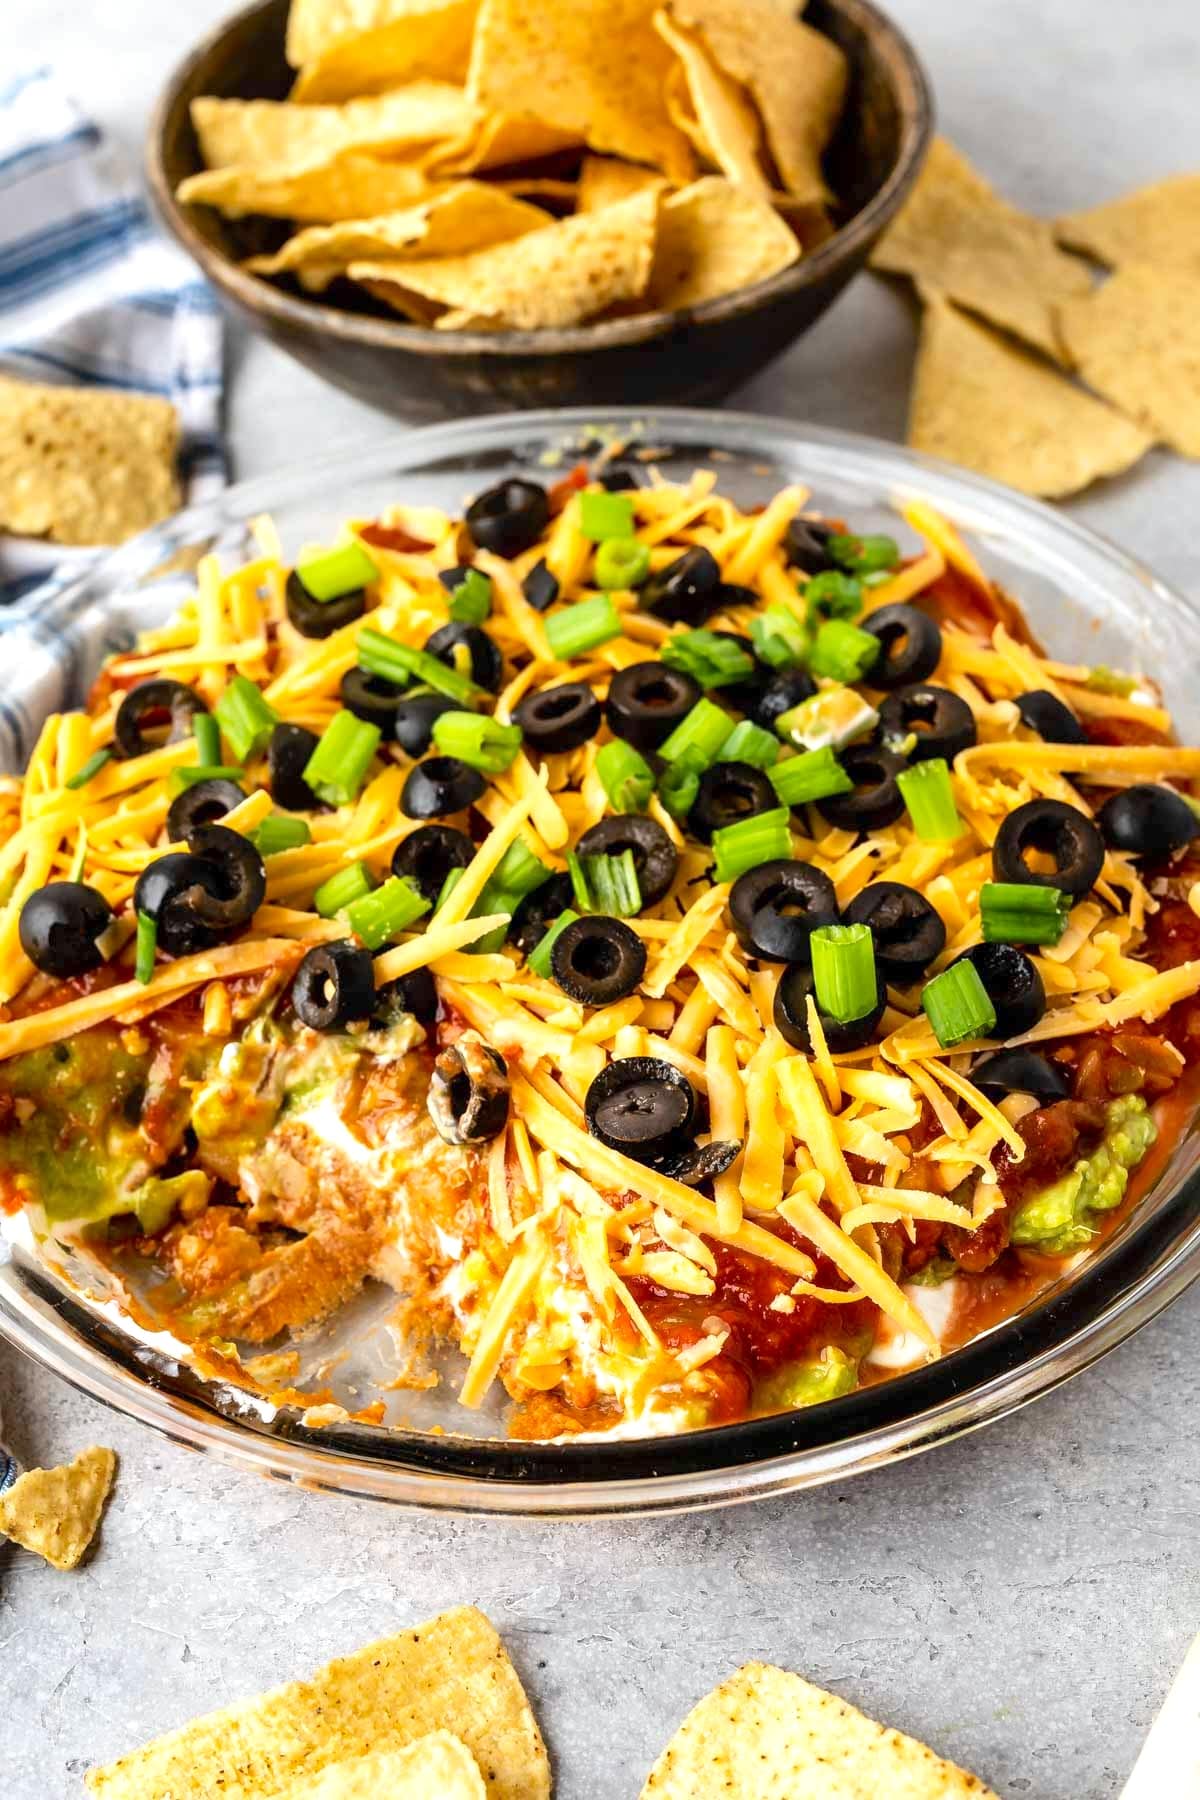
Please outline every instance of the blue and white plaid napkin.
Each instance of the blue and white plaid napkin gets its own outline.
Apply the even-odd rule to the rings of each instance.
[[[221,431],[223,332],[215,297],[187,258],[157,233],[138,185],[93,122],[84,116],[50,71],[42,69],[0,85],[0,372],[28,380],[131,389],[171,399],[181,420],[181,476],[186,500],[198,501],[220,488],[227,475]],[[53,573],[55,584],[76,573],[96,554],[0,535],[0,603],[24,597]]]

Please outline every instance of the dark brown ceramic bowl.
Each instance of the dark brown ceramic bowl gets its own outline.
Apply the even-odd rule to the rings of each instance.
[[[683,313],[652,313],[559,331],[446,334],[405,322],[343,282],[322,303],[242,271],[240,259],[278,243],[288,230],[280,221],[229,221],[208,207],[181,207],[173,197],[179,182],[203,166],[189,114],[196,96],[282,99],[293,80],[283,51],[288,0],[261,0],[222,25],[187,58],[169,82],[150,127],[146,163],[153,199],[167,227],[204,270],[231,311],[314,371],[376,406],[409,418],[484,410],[576,405],[718,401],[781,353],[828,308],[863,263],[911,188],[932,132],[932,105],[927,78],[909,42],[869,0],[811,0],[805,20],[840,44],[850,62],[851,84],[845,112],[826,159],[828,181],[839,198],[839,228],[821,248],[769,280]]]

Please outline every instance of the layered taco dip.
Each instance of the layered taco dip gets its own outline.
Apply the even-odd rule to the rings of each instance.
[[[1096,1248],[1150,1184],[1194,1111],[1200,1008],[1198,750],[1180,746],[1148,680],[1055,661],[947,520],[914,503],[887,535],[863,535],[797,486],[746,512],[720,491],[719,462],[671,485],[643,455],[610,449],[549,483],[516,476],[469,497],[462,518],[405,500],[289,556],[266,519],[245,567],[204,559],[183,609],[105,664],[83,710],[48,717],[24,773],[0,791],[0,1209],[52,1259],[223,1374],[279,1394],[297,1344],[388,1289],[407,1381],[431,1382],[419,1357],[448,1349],[461,1408],[499,1407],[516,1437],[673,1432],[811,1405],[944,1355],[1014,1313]]]

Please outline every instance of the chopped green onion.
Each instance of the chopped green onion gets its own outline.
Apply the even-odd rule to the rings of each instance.
[[[961,836],[965,828],[957,810],[952,787],[949,767],[945,759],[937,758],[920,762],[900,772],[896,779],[918,837],[927,843],[950,842]]]
[[[643,903],[632,849],[627,849],[616,855],[597,854],[581,858],[572,852],[568,856],[575,902],[584,911],[619,917],[633,917],[640,911]]]
[[[318,887],[313,896],[313,908],[322,918],[331,918],[348,906],[370,894],[376,885],[364,862],[356,861],[334,874]]]
[[[378,748],[382,734],[378,726],[359,719],[351,712],[342,710],[335,715],[326,728],[303,771],[303,778],[322,801],[334,806],[344,805],[355,799]]]
[[[805,664],[810,653],[811,637],[807,628],[786,605],[775,603],[751,619],[749,628],[758,658],[777,669],[795,668]]]
[[[628,494],[595,491],[581,493],[579,497],[578,528],[582,536],[598,544],[613,539],[633,537],[635,529],[633,501]]]
[[[871,1014],[878,1002],[878,983],[873,935],[865,924],[819,926],[811,935],[810,940],[815,995],[819,1005],[828,1016],[840,1024],[847,1024]]]
[[[430,910],[430,903],[420,892],[409,877],[391,877],[377,889],[347,904],[345,913],[348,924],[367,949],[375,951]]]
[[[790,858],[792,853],[789,812],[781,807],[755,815],[714,831],[712,841],[718,882],[732,882],[741,875],[765,862]]]
[[[193,716],[193,730],[197,745],[198,762],[203,765],[219,765],[222,761],[220,731],[218,723],[210,713],[200,711]]]
[[[302,818],[274,814],[266,816],[250,835],[261,855],[266,858],[287,850],[304,846],[311,842],[311,831],[307,821]]]
[[[551,956],[554,944],[567,926],[579,918],[581,914],[568,907],[563,911],[549,928],[539,942],[526,958],[527,967],[543,979],[551,979]]]
[[[474,916],[485,916],[503,912],[511,915],[521,901],[551,878],[554,872],[537,858],[521,838],[517,838],[506,850],[472,910]],[[488,934],[487,948],[498,948],[507,935],[507,925]],[[471,947],[477,950],[483,939]]]
[[[744,719],[736,726],[720,750],[721,762],[739,761],[768,772],[779,758],[781,743],[774,733]]]
[[[711,630],[699,629],[673,634],[661,647],[660,658],[667,666],[690,675],[706,690],[736,682],[753,673],[754,658],[736,643]]]
[[[614,739],[599,750],[595,760],[595,768],[610,803],[618,813],[643,812],[654,790],[654,775],[650,766],[637,750],[622,739]]]
[[[823,620],[838,618],[852,621],[860,614],[863,602],[861,582],[839,570],[821,571],[811,578],[802,591],[810,623],[815,627]]]
[[[629,590],[640,586],[646,579],[650,571],[650,554],[648,548],[631,536],[608,538],[598,546],[594,561],[594,579],[596,586],[605,589]]]
[[[585,869],[581,859],[575,851],[567,851],[566,859],[576,906],[583,912],[590,912],[593,908],[592,898]]]
[[[434,915],[441,911],[461,879],[465,871],[462,867],[457,867],[449,870],[443,882],[434,906]]]
[[[849,684],[861,679],[879,657],[881,650],[881,639],[842,619],[836,618],[825,621],[818,629],[808,664],[813,674]]]
[[[1085,685],[1089,690],[1126,698],[1136,690],[1138,683],[1136,678],[1125,673],[1113,670],[1102,664],[1091,669],[1087,676]]]
[[[202,782],[221,779],[239,782],[245,777],[243,768],[236,765],[198,765],[179,766],[171,771],[168,780],[168,794],[173,797]]]
[[[510,925],[506,922],[495,927],[490,931],[472,942],[468,947],[468,952],[476,954],[490,954],[499,951],[505,943]],[[518,902],[515,896],[500,896],[495,898],[489,910],[493,912],[506,912],[511,916]]]
[[[702,767],[698,767],[695,751],[686,751],[677,761],[666,766],[659,777],[657,785],[658,796],[664,807],[675,820],[685,818],[697,798]]]
[[[659,754],[664,762],[673,763],[685,756],[698,774],[712,765],[734,728],[734,722],[727,712],[706,697],[698,701],[659,747]]]
[[[948,1049],[977,1036],[988,1036],[995,1030],[996,1013],[992,1002],[973,963],[967,959],[958,961],[926,983],[921,996],[923,1007],[941,1047]]]
[[[364,627],[359,634],[358,645],[359,666],[367,672],[381,677],[400,687],[405,687],[412,678],[462,705],[467,705],[483,697],[484,691],[458,670],[451,668],[429,653],[399,643],[371,627]]]
[[[214,708],[215,718],[240,763],[265,749],[280,715],[266,701],[257,685],[246,676],[236,675],[223,693]]]
[[[106,748],[93,753],[65,783],[66,789],[77,790],[88,784],[93,778],[112,758],[112,752]]]
[[[778,798],[787,807],[794,808],[817,800],[852,791],[854,783],[838,762],[833,749],[827,746],[800,754],[778,763],[768,772]]]
[[[379,568],[357,539],[346,543],[315,552],[296,565],[296,574],[305,591],[317,602],[328,602],[379,580]]]
[[[564,661],[596,648],[622,633],[620,617],[609,595],[604,594],[563,608],[545,618],[545,630],[552,654],[557,660]]]
[[[502,724],[488,716],[466,711],[446,711],[433,722],[432,741],[443,754],[457,758],[471,767],[492,775],[501,773],[511,765],[520,750],[523,735],[520,726]]]
[[[153,973],[157,944],[157,921],[143,911],[138,911],[137,918],[135,964],[135,979],[144,985],[150,981]]]
[[[1056,945],[1067,929],[1070,907],[1070,897],[1054,887],[1029,884],[988,882],[980,889],[980,906],[984,942],[1026,943],[1036,945]]]
[[[471,625],[479,625],[490,616],[492,602],[492,584],[490,578],[474,567],[466,570],[460,582],[450,591],[448,605],[450,616],[455,621]]]
[[[899,547],[891,537],[884,535],[833,534],[827,542],[827,553],[844,569],[860,574],[894,569],[900,559]]]

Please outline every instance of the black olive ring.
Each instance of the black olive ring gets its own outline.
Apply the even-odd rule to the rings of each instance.
[[[783,972],[777,985],[773,1007],[773,1021],[781,1036],[793,1047],[811,1055],[813,1047],[809,1033],[807,1006],[809,997],[815,998],[815,982],[811,967],[806,963],[797,962],[789,965]],[[872,1040],[886,1005],[886,996],[880,983],[875,1004],[869,1013],[858,1019],[843,1023],[832,1019],[817,1002],[818,1016],[830,1053],[839,1054],[860,1048]]]
[[[175,743],[193,734],[195,714],[207,710],[203,699],[184,683],[165,677],[154,677],[138,683],[125,694],[118,707],[114,722],[114,752],[118,759],[135,758],[160,746],[146,734],[148,723],[166,716],[169,725],[166,742]]]
[[[682,1072],[666,1060],[647,1056],[614,1059],[595,1077],[585,1096],[584,1109],[588,1129],[600,1142],[640,1163],[654,1164],[685,1151],[697,1131],[698,1106],[695,1090]]]
[[[573,906],[573,888],[569,874],[562,873],[554,875],[521,900],[512,915],[507,936],[527,957],[543,939],[550,927],[563,911]]]
[[[508,478],[478,495],[466,509],[465,523],[473,542],[480,548],[506,558],[516,557],[537,542],[549,521],[549,502],[545,490],[537,484],[521,478]]]
[[[612,733],[643,751],[658,748],[701,698],[701,686],[692,676],[658,661],[646,661],[628,667],[613,675],[605,704],[605,718]]]
[[[730,892],[729,908],[736,934],[744,948],[763,960],[795,962],[807,959],[810,953],[809,940],[814,929],[838,922],[837,894],[830,878],[816,867],[799,861],[777,860],[762,864],[740,876]]]
[[[1031,1094],[1042,1106],[1070,1098],[1072,1089],[1069,1071],[1061,1064],[1024,1046],[988,1054],[975,1063],[971,1070],[970,1079],[988,1098],[999,1099],[1013,1093]]]
[[[639,605],[641,609],[669,622],[698,626],[716,609],[721,581],[720,567],[712,553],[704,547],[695,545],[666,567],[649,577],[640,590]]]
[[[616,814],[603,819],[585,833],[576,847],[579,856],[602,855],[617,856],[627,849],[632,851],[643,907],[654,905],[669,893],[678,868],[678,853],[666,831],[653,820],[634,814]]]
[[[937,622],[921,609],[902,602],[878,609],[863,621],[863,628],[880,640],[880,655],[870,671],[869,682],[871,686],[888,691],[910,684],[924,682],[935,672],[941,657],[943,636]]]
[[[288,577],[285,590],[285,603],[288,619],[296,631],[306,638],[317,640],[326,638],[342,627],[362,617],[366,610],[367,598],[365,587],[356,588],[328,601],[318,601],[306,589],[294,570]]]
[[[292,987],[292,1005],[302,1023],[316,1030],[330,1030],[370,1016],[375,1005],[375,988],[373,964],[370,952],[349,940],[339,940],[315,946],[306,953],[297,970]]]
[[[399,699],[394,711],[393,732],[395,739],[407,755],[414,758],[423,756],[431,747],[433,727],[437,719],[445,712],[457,709],[456,702],[448,697],[437,693],[427,693]]]
[[[904,759],[878,744],[856,744],[842,752],[839,759],[844,772],[854,783],[853,791],[827,797],[816,802],[817,809],[828,822],[840,828],[855,832],[868,832],[884,828],[897,820],[905,810],[905,802],[895,777],[907,766]]]
[[[997,942],[978,944],[961,954],[950,966],[969,961],[974,967],[996,1014],[996,1024],[991,1035],[1000,1038],[1016,1037],[1031,1029],[1045,1015],[1046,997],[1042,978],[1031,958],[1016,946]]]
[[[1173,788],[1161,783],[1139,783],[1111,795],[1101,807],[1097,820],[1106,844],[1135,856],[1168,857],[1192,841],[1200,830],[1200,820],[1184,798]]]
[[[602,715],[601,705],[589,685],[582,682],[565,682],[525,697],[513,711],[513,720],[521,729],[525,742],[541,754],[553,754],[576,749],[594,737],[600,726]]]
[[[452,669],[457,669],[455,646],[463,645],[469,656],[468,676],[476,685],[494,693],[499,690],[503,677],[503,663],[500,651],[489,635],[479,627],[453,621],[432,633],[424,646],[425,651]]]
[[[844,914],[845,924],[866,924],[873,935],[877,966],[885,981],[900,986],[911,985],[946,946],[946,926],[935,908],[919,891],[894,881],[871,882],[851,901]]]
[[[466,834],[452,827],[438,824],[421,826],[401,841],[394,852],[391,867],[395,877],[410,879],[422,895],[432,903],[437,902],[447,877],[453,870],[466,868],[475,855],[475,846]]]
[[[1102,870],[1105,854],[1104,840],[1097,825],[1077,808],[1057,800],[1037,799],[1021,804],[1003,820],[993,845],[993,869],[997,883],[1019,883],[1053,887],[1076,899],[1091,891]],[[1052,858],[1055,866],[1052,872],[1033,872],[1026,859],[1030,852],[1040,852]]]
[[[438,1010],[438,998],[435,980],[428,968],[420,968],[393,979],[377,989],[371,1016],[374,1026],[385,1028],[406,1015],[414,1017],[420,1024],[428,1026],[436,1021]]]
[[[1087,742],[1086,734],[1076,715],[1060,700],[1047,690],[1031,690],[1016,697],[1015,704],[1023,724],[1038,734],[1045,742],[1061,744],[1082,744]]]
[[[19,919],[18,932],[21,949],[39,971],[60,980],[74,978],[100,967],[104,959],[97,942],[112,922],[113,915],[107,900],[94,888],[81,882],[55,881],[33,891],[24,902]]]
[[[227,778],[211,778],[188,786],[171,802],[166,819],[166,834],[170,842],[182,842],[188,839],[192,831],[204,824],[216,823],[247,798],[239,783]]]
[[[342,678],[339,691],[342,706],[357,717],[380,728],[385,742],[395,736],[397,710],[402,697],[400,689],[393,683],[380,676],[371,674],[358,666],[347,671]]]
[[[432,819],[459,812],[472,805],[484,794],[486,784],[480,772],[457,758],[446,756],[434,756],[416,764],[409,773],[401,793],[400,809],[407,818]]]
[[[687,827],[692,836],[705,843],[710,843],[715,831],[757,814],[777,808],[780,802],[767,774],[747,762],[718,762],[701,775],[696,798],[688,814]]]
[[[459,1146],[496,1137],[507,1123],[510,1105],[510,1087],[507,1063],[502,1055],[475,1034],[469,1031],[440,1053],[435,1062],[427,1098],[428,1111],[440,1136],[447,1142]]]
[[[818,685],[805,670],[795,669],[776,675],[765,683],[743,708],[749,718],[765,730],[774,730],[777,721],[783,714],[816,694]],[[736,689],[727,689],[727,693],[737,704]]]
[[[269,786],[272,798],[277,805],[289,811],[315,810],[321,807],[321,802],[304,778],[304,771],[319,741],[316,735],[305,727],[296,724],[281,722],[275,726],[267,750]]]
[[[628,996],[639,984],[646,969],[646,949],[641,939],[622,921],[603,915],[591,915],[572,921],[555,939],[551,953],[551,969],[554,979],[568,997],[588,1006],[601,1007]]]
[[[931,684],[916,684],[889,694],[879,709],[879,733],[885,744],[892,745],[912,738],[914,742],[904,753],[910,764],[938,757],[951,762],[959,753],[975,744],[978,732],[970,705],[950,690]]]

